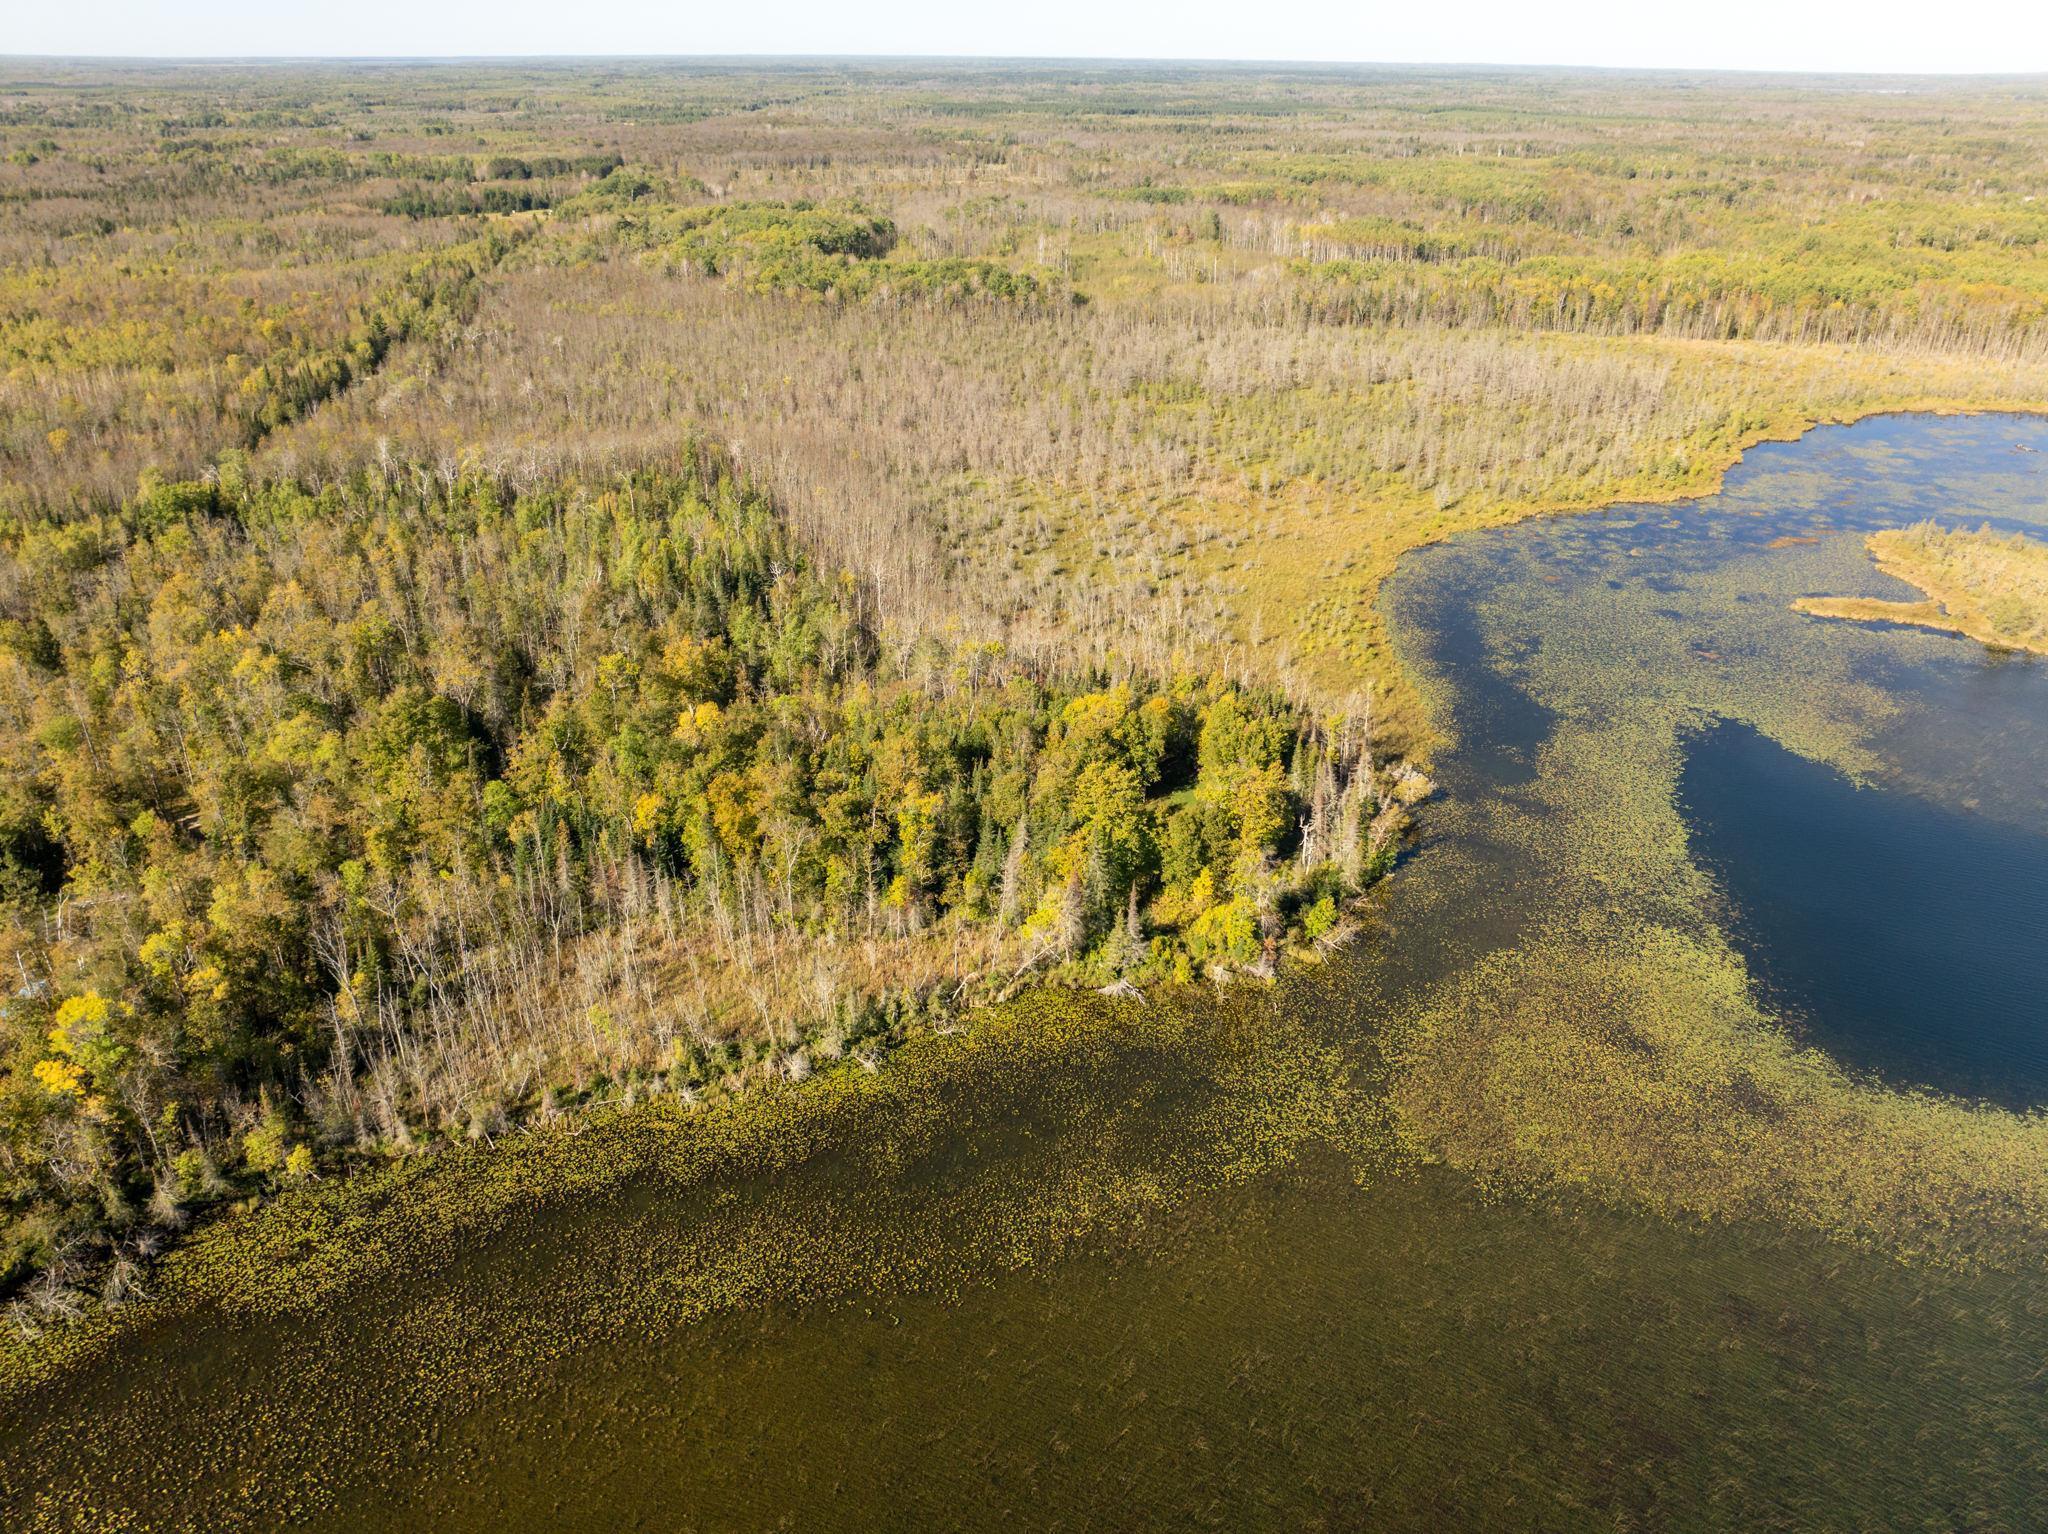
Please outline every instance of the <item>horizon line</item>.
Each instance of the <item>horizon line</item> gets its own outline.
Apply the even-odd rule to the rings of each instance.
[[[164,67],[654,63],[781,65],[810,64],[1099,65],[1305,70],[1467,70],[1825,79],[2048,82],[2048,67],[2019,70],[1901,70],[1748,65],[1612,64],[1472,60],[1266,59],[1216,55],[1187,57],[1071,54],[761,53],[548,52],[455,54],[309,53],[195,54],[0,53],[0,67],[19,64],[140,65]]]

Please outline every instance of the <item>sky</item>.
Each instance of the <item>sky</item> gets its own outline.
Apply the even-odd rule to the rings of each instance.
[[[1559,0],[1010,0],[755,0],[225,0],[5,0],[0,5],[0,54],[202,57],[821,54],[1543,64],[1705,69],[1968,73],[2048,73],[2048,0]]]

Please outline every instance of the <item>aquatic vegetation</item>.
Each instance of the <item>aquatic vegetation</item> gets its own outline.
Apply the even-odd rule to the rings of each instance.
[[[1676,794],[1686,732],[1711,717],[1742,721],[1791,749],[1863,778],[1900,771],[1887,743],[1904,703],[1870,679],[1861,651],[1793,614],[1790,596],[1849,560],[1860,539],[1808,535],[1829,518],[1824,486],[1761,469],[1717,503],[1702,503],[1665,529],[1654,574],[1636,570],[1655,516],[1626,510],[1609,526],[1535,534],[1488,546],[1504,560],[1475,610],[1498,666],[1543,712],[1545,731],[1529,748],[1532,771],[1507,800],[1453,800],[1456,838],[1513,848],[1511,897],[1531,913],[1510,946],[1482,954],[1395,1022],[1390,1097],[1403,1144],[1511,1189],[1577,1188],[1688,1219],[1786,1221],[1920,1262],[2037,1263],[2048,1227],[2048,1119],[1859,1079],[1795,1038],[1768,1008],[1722,929],[1717,890],[1692,860]],[[1482,899],[1477,880],[1502,880],[1499,864],[1450,861],[1417,877],[1430,914]],[[2044,508],[1990,473],[1979,490],[2009,515],[2039,520]],[[1403,596],[1423,608],[1432,585],[1460,567],[1449,556]],[[1881,435],[1864,475],[1887,472]],[[1557,583],[1530,578],[1563,567],[1573,573]]]
[[[701,1522],[816,1509],[821,1519],[933,1515],[991,1528],[1142,1505],[1163,1520],[1297,1511],[1309,1522],[1355,1500],[1400,1525],[1515,1520],[1574,1530],[1619,1507],[1640,1527],[1679,1507],[1730,1528],[1920,1511],[1965,1495],[1992,1520],[2029,1502],[2038,1474],[2034,1375],[2044,1317],[2034,1285],[1929,1272],[1800,1239],[1684,1229],[1573,1197],[1484,1199],[1462,1177],[1392,1155],[1346,1030],[1324,1031],[1359,1000],[1335,965],[1290,994],[1237,992],[1226,1012],[1044,996],[913,1048],[875,1078],[849,1073],[692,1115],[668,1103],[417,1164],[395,1188],[341,1182],[291,1195],[182,1247],[145,1300],[51,1339],[56,1349],[0,1363],[0,1502],[21,1527],[372,1528],[547,1522],[595,1530],[686,1505]],[[361,1219],[351,1267],[329,1267],[290,1234],[307,1219],[337,1235]],[[1112,1487],[1071,1466],[1144,1449]],[[1871,1465],[1845,1492],[1835,1467],[1851,1455]]]
[[[241,1325],[265,1316],[312,1317],[424,1265],[446,1263],[516,1229],[560,1218],[593,1230],[618,1217],[612,1201],[624,1194],[688,1211],[683,1248],[632,1253],[633,1274],[581,1262],[526,1277],[538,1299],[630,1307],[664,1328],[739,1305],[824,1298],[855,1288],[940,1288],[1053,1259],[1070,1242],[1169,1205],[1196,1189],[1241,1181],[1288,1162],[1311,1139],[1335,1140],[1371,1154],[1343,1056],[1271,1005],[1266,992],[1123,1003],[1055,991],[977,1013],[973,1028],[906,1044],[880,1072],[839,1061],[798,1087],[767,1082],[713,1107],[693,1108],[671,1096],[532,1129],[490,1148],[463,1146],[289,1191],[237,1218],[212,1223],[157,1264],[143,1298],[36,1337],[0,1336],[0,1398],[19,1400],[24,1390],[176,1318]],[[949,1157],[963,1133],[986,1137],[1025,1169],[936,1191],[918,1169]],[[1133,1162],[1117,1116],[1098,1112],[1104,1089],[1140,1102],[1172,1096],[1178,1128]],[[576,1345],[573,1335],[521,1341],[552,1350]],[[748,1206],[732,1205],[733,1187],[747,1189]]]
[[[2000,535],[1987,524],[1974,531],[1945,528],[1932,521],[1870,534],[1867,544],[1880,572],[1920,588],[1927,596],[1918,602],[1862,597],[1800,598],[1795,609],[1818,617],[1903,623],[1961,634],[1994,646],[2048,653],[2048,544],[2019,533]]]

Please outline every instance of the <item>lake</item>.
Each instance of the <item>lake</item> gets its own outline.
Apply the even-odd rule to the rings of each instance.
[[[1862,532],[1932,516],[2038,530],[2048,515],[2048,421],[1887,417],[1753,450],[1714,497],[1478,533],[1411,556],[1385,599],[1447,738],[1425,831],[1355,950],[1273,987],[1148,1003],[1038,1000],[1002,1013],[729,1133],[673,1109],[453,1158],[402,1183],[363,1225],[389,1252],[331,1284],[291,1230],[352,1207],[332,1188],[209,1237],[224,1268],[256,1249],[291,1253],[293,1282],[190,1280],[173,1264],[157,1308],[44,1383],[0,1401],[0,1501],[9,1527],[440,1529],[1005,1528],[2027,1529],[2047,1494],[2048,1198],[2048,998],[2048,666],[1932,632],[1822,622],[1790,610],[1801,594],[1898,594],[1862,552]]]

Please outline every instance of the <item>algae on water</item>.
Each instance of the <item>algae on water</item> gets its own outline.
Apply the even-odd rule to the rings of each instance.
[[[1666,525],[1625,507],[1609,518],[1490,534],[1417,561],[1398,603],[1407,637],[1426,652],[1432,626],[1467,612],[1494,681],[1505,678],[1543,722],[1540,739],[1523,743],[1527,782],[1452,780],[1447,837],[1494,853],[1417,869],[1437,921],[1505,904],[1526,913],[1516,938],[1453,970],[1392,1021],[1390,1104],[1403,1144],[1491,1183],[1530,1192],[1572,1187],[1686,1219],[1757,1219],[1816,1230],[1900,1256],[1939,1264],[2036,1261],[2048,1226],[2048,1119],[1865,1080],[1799,1040],[1729,944],[1719,890],[1694,860],[1676,794],[1688,733],[1718,719],[1738,721],[1859,781],[1887,780],[1939,796],[1943,766],[1901,756],[1895,743],[1921,727],[1927,700],[1891,686],[1898,634],[1830,632],[1792,612],[1792,598],[1852,571],[1862,545],[1834,529],[1850,488],[1907,502],[1933,468],[1955,473],[1939,446],[1946,435],[1967,443],[2011,428],[1989,422],[1945,429],[1895,422],[1809,440],[1782,472],[1769,460]],[[1466,750],[1484,750],[1504,714],[1469,707],[1474,680],[1464,661],[1430,678]],[[1975,484],[1983,503],[2034,523],[2048,514],[2028,480],[1985,473]],[[1969,547],[2017,566],[2036,557],[2036,541],[1968,534]],[[1814,483],[1805,468],[1825,447],[1848,462]],[[1945,552],[1948,535],[1912,534]]]

